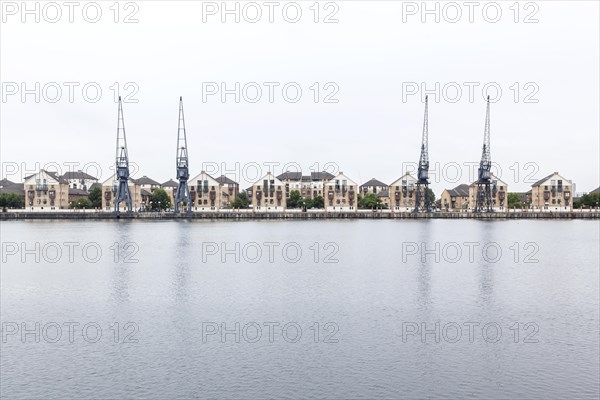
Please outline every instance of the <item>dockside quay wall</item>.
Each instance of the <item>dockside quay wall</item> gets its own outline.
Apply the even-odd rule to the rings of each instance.
[[[0,212],[0,221],[17,220],[105,220],[128,219],[151,220],[251,220],[315,220],[338,219],[477,219],[485,220],[512,219],[600,219],[600,212],[506,212],[484,213],[437,212],[427,213],[405,213],[363,211],[351,212],[265,212],[255,213],[244,211],[175,213],[171,212],[122,212],[118,214],[113,212],[78,211],[28,212],[13,212],[9,211]]]

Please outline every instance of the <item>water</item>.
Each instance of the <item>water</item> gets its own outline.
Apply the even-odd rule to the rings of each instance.
[[[3,262],[1,268],[1,317],[3,330],[0,393],[4,398],[292,398],[599,398],[599,223],[595,221],[474,221],[470,220],[388,221],[299,221],[187,222],[162,221],[2,222]],[[239,322],[239,333],[210,334],[222,324],[233,333]],[[66,242],[78,243],[70,260]],[[422,322],[431,332],[421,336]],[[24,328],[34,332],[20,336]]]

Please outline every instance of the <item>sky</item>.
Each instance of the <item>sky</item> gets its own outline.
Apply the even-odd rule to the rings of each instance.
[[[491,96],[491,155],[496,175],[509,185],[509,191],[527,191],[533,182],[556,171],[576,184],[576,192],[589,192],[600,185],[599,69],[599,3],[595,1],[479,2],[417,2],[385,1],[209,2],[193,1],[75,2],[75,7],[59,2],[16,2],[3,1],[0,31],[0,80],[3,86],[0,107],[0,155],[3,177],[16,182],[40,167],[61,172],[80,169],[106,180],[113,172],[117,124],[117,92],[122,96],[130,162],[134,178],[146,175],[160,182],[174,178],[179,97],[183,96],[191,176],[204,170],[216,176],[225,173],[244,187],[271,170],[275,175],[287,170],[343,172],[360,185],[373,177],[390,184],[407,171],[416,169],[422,137],[425,93],[429,100],[429,145],[431,186],[439,196],[442,190],[473,181],[481,155],[487,95]]]

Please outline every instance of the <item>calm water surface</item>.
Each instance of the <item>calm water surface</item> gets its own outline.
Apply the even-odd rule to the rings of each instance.
[[[1,306],[2,334],[0,365],[0,393],[3,398],[286,398],[599,398],[599,304],[600,224],[596,221],[299,221],[189,222],[160,221],[2,222]]]

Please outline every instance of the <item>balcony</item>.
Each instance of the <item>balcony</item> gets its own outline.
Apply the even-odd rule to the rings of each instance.
[[[47,191],[48,189],[48,185],[46,184],[36,184],[36,191]]]

